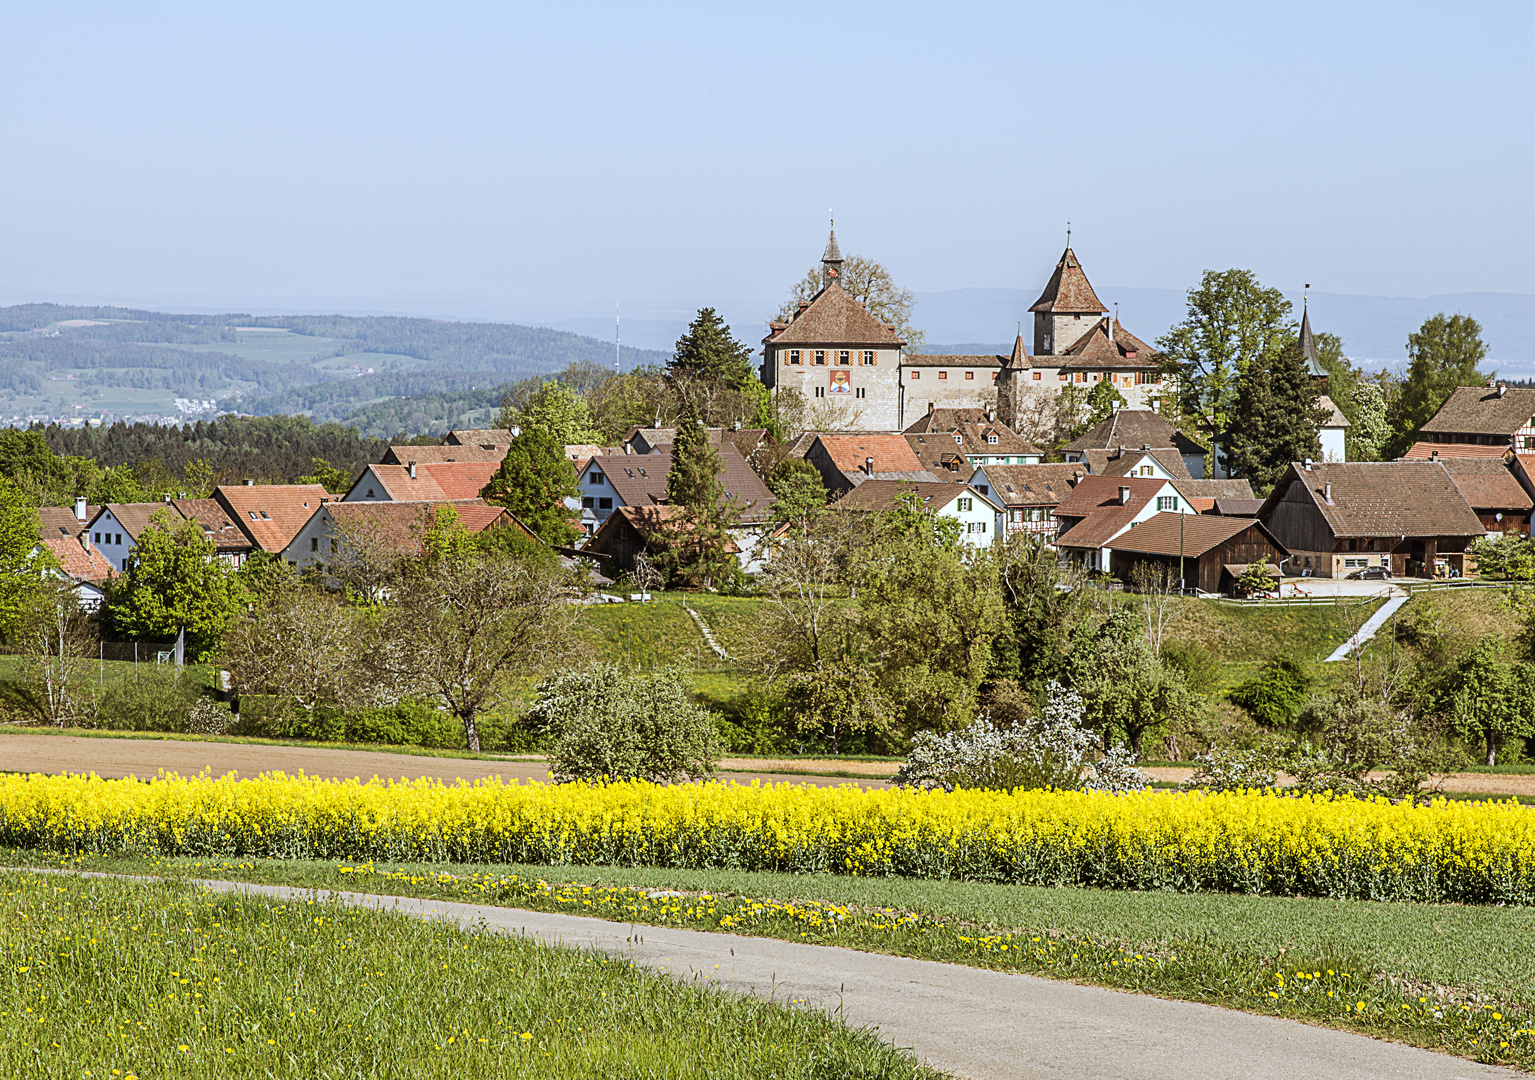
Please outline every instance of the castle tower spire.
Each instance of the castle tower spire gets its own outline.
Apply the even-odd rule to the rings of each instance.
[[[821,261],[826,270],[828,281],[833,280],[840,277],[841,267],[844,261],[836,240],[834,228],[834,218],[832,218],[828,242]]]
[[[1307,365],[1309,374],[1314,378],[1326,378],[1327,374],[1318,361],[1314,337],[1309,320],[1309,294],[1303,294],[1303,314],[1299,334],[1299,345],[1303,358]],[[1308,282],[1306,289],[1310,287]]]

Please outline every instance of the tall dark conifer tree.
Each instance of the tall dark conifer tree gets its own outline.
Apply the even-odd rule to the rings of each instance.
[[[674,347],[674,354],[668,369],[674,373],[684,372],[696,378],[714,380],[733,390],[741,390],[754,373],[750,347],[733,339],[729,328],[712,308],[703,308]]]
[[[1248,480],[1255,491],[1268,491],[1290,463],[1320,457],[1319,427],[1327,420],[1329,413],[1317,404],[1322,391],[1318,379],[1312,374],[1298,340],[1288,343],[1270,362],[1250,365],[1238,381],[1230,443],[1230,459],[1234,475]]]
[[[694,415],[686,415],[679,420],[667,485],[667,501],[672,510],[660,535],[653,539],[661,549],[658,562],[673,581],[690,586],[718,586],[740,571],[730,549],[732,542],[727,529],[740,513],[736,501],[726,499],[720,476],[724,460],[710,442],[708,432]]]

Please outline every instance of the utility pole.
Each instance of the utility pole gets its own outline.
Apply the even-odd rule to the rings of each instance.
[[[1187,590],[1184,556],[1184,537],[1185,523],[1184,519],[1187,515],[1180,512],[1180,553],[1179,557],[1180,563],[1180,595],[1185,595]]]

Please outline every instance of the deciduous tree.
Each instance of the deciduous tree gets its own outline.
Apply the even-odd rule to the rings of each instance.
[[[167,640],[185,631],[188,651],[195,659],[205,659],[216,650],[226,627],[248,600],[234,568],[217,556],[214,541],[205,537],[201,525],[189,519],[174,519],[162,508],[152,515],[150,525],[141,532],[127,572],[107,584],[106,615],[116,632],[128,637]]]
[[[1486,359],[1487,349],[1481,338],[1481,327],[1474,318],[1459,314],[1448,316],[1441,312],[1427,319],[1417,331],[1409,335],[1407,346],[1409,366],[1403,383],[1396,421],[1396,449],[1403,450],[1409,446],[1418,431],[1437,411],[1458,386],[1480,386],[1490,378],[1479,370],[1479,365]]]

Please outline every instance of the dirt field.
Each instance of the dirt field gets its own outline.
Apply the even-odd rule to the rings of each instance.
[[[29,773],[93,773],[104,778],[152,777],[162,770],[190,776],[206,770],[218,777],[232,772],[247,777],[275,771],[334,779],[405,779],[476,780],[494,776],[513,782],[548,779],[544,764],[526,761],[487,761],[333,749],[172,740],[95,738],[21,732],[0,732],[0,770]],[[753,772],[749,774],[724,771],[719,778],[732,782],[791,782],[825,786],[852,784],[864,787],[888,787],[884,781]]]
[[[1498,795],[1535,796],[1535,775],[1517,775],[1466,773],[1458,773],[1447,776],[1442,786],[1443,791]],[[1194,769],[1190,767],[1149,767],[1144,770],[1157,780],[1169,782],[1183,782],[1193,775]]]

